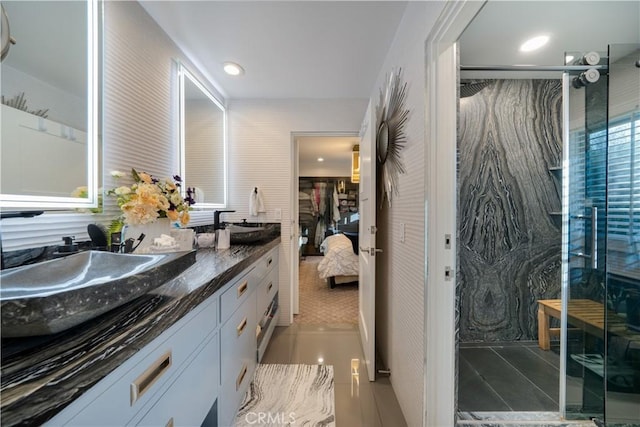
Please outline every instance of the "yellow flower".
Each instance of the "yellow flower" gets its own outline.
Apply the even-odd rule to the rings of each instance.
[[[179,220],[184,225],[189,224],[189,214],[183,215],[189,208],[189,201],[185,201],[180,192],[179,176],[174,177],[175,182],[168,178],[162,181],[155,180],[150,174],[132,169],[131,176],[133,182],[130,186],[124,185],[110,190],[106,193],[116,197],[116,201],[122,212],[122,220],[128,224],[144,224],[152,222],[161,217],[166,217],[173,221]],[[123,176],[122,172],[112,171],[111,175],[118,179]]]
[[[138,175],[142,182],[149,184],[152,184],[152,179],[150,175],[144,172],[138,172]]]
[[[167,216],[171,221],[175,221],[178,219],[179,215],[178,211],[174,210],[168,210],[167,212]]]
[[[175,183],[173,182],[168,178],[166,178],[165,183],[165,189],[172,192],[177,190],[177,187]]]
[[[190,215],[188,211],[186,210],[182,212],[180,218],[180,222],[182,226],[186,226],[189,223],[190,219]]]

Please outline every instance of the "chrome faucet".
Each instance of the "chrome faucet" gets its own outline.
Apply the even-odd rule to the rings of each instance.
[[[215,210],[214,213],[214,230],[217,230],[222,228],[220,225],[220,214],[225,213],[232,213],[236,211],[234,210],[220,210],[222,211]]]

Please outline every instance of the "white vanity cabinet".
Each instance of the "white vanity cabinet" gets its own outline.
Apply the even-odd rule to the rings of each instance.
[[[218,298],[214,295],[169,328],[94,386],[47,423],[52,426],[66,425],[71,426],[84,426],[127,425],[142,410],[149,404],[153,404],[167,387],[177,378],[196,355],[197,350],[201,347],[203,339],[215,331],[218,325]]]
[[[276,322],[278,277],[278,245],[224,285],[221,288],[101,380],[45,424],[49,426],[200,426],[207,418],[207,425],[216,425],[211,420],[217,414],[217,425],[231,426],[237,410],[253,377],[259,358],[266,347]],[[136,328],[144,329],[146,325],[134,325],[129,333],[136,336]]]
[[[131,423],[140,426],[158,427],[167,426],[200,426],[217,398],[219,375],[219,365],[220,345],[218,333],[214,332],[193,360],[170,386],[139,422]]]
[[[256,292],[256,312],[258,325],[256,330],[257,342],[257,361],[260,362],[275,328],[279,314],[278,297],[279,269],[278,264],[278,251],[276,250],[268,254],[263,260],[269,266],[265,273],[263,279]]]
[[[225,291],[221,298],[221,344],[222,348],[221,357],[221,386],[219,396],[219,426],[232,426],[235,415],[253,377],[258,361],[258,339],[260,335],[257,328],[266,298],[270,294],[274,297],[277,293],[278,247],[276,247],[255,263],[250,273],[239,282],[240,286],[248,280],[250,290],[245,292],[249,295],[240,303],[235,302],[240,298],[238,285],[233,286]],[[234,312],[225,317],[225,313],[229,313],[234,308]],[[230,309],[225,309],[225,303],[229,305]],[[273,274],[274,270],[276,273],[275,280]],[[235,301],[231,296],[236,296]]]

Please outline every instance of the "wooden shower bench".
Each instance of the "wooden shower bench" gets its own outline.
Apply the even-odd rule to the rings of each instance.
[[[568,302],[567,322],[574,327],[582,330],[589,334],[600,338],[604,338],[605,325],[604,308],[603,304],[592,300],[584,299],[575,299]],[[549,328],[549,321],[551,316],[560,320],[562,307],[560,298],[550,300],[538,300],[538,335],[539,347],[543,350],[550,350],[550,334],[558,335],[561,328]],[[608,310],[606,326],[608,332],[627,337],[634,341],[640,341],[640,336],[636,333],[629,333],[626,323],[624,318]]]

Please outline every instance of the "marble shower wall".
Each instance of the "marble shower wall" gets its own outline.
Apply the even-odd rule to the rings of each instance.
[[[560,217],[549,213],[561,211],[559,173],[551,168],[560,165],[562,154],[562,93],[560,80],[496,80],[473,97],[461,98],[459,107],[458,172],[459,197],[458,204],[458,288],[460,341],[504,341],[537,339],[537,299],[560,298],[561,240]]]

